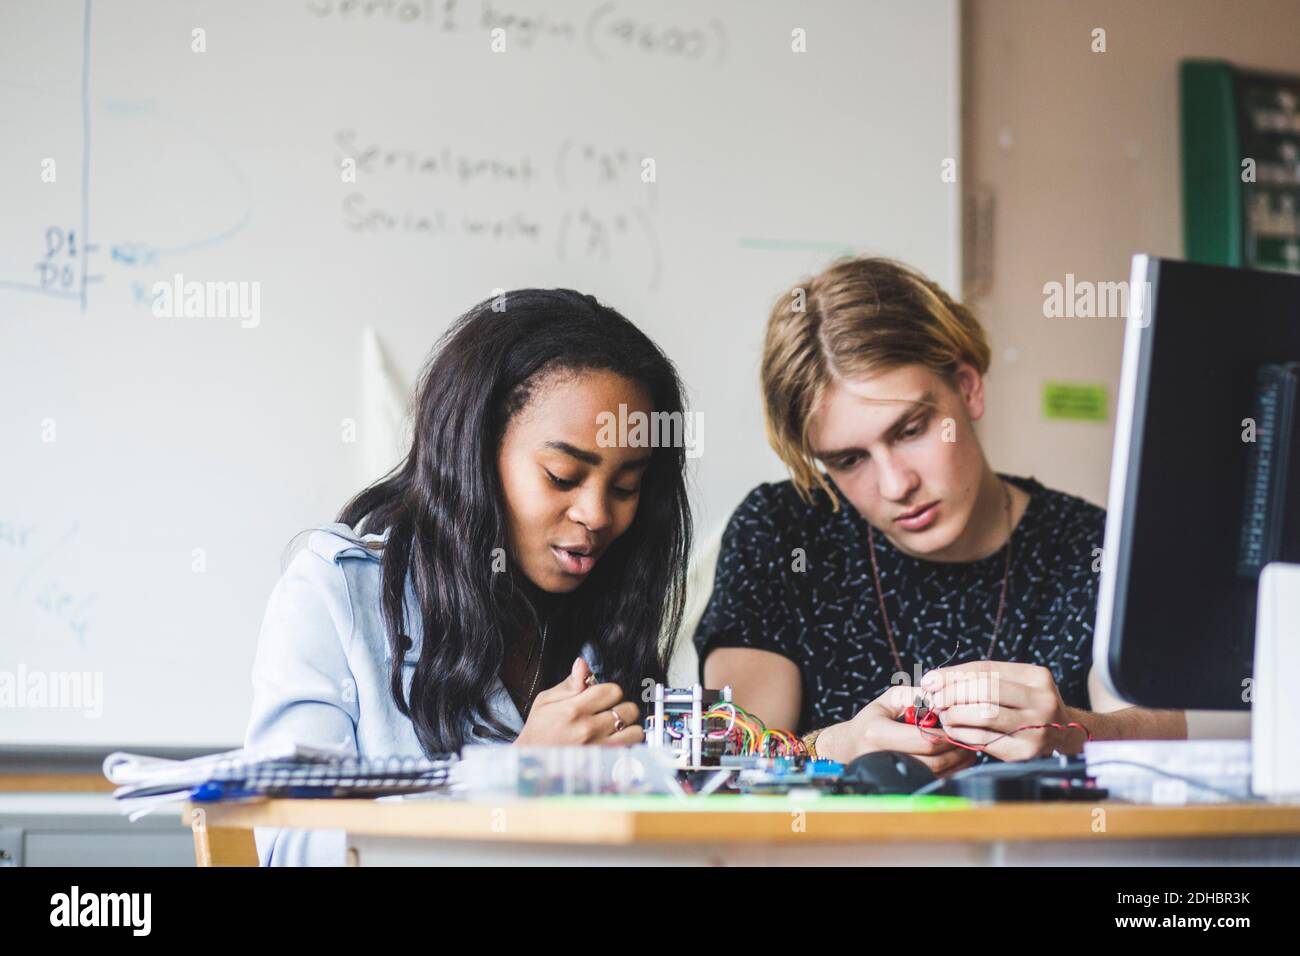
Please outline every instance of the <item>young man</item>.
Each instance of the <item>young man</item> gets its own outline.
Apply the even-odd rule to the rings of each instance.
[[[912,753],[939,775],[973,764],[980,752],[1008,761],[1080,751],[1089,733],[1096,738],[1187,736],[1183,712],[1130,708],[1106,692],[1090,670],[1104,510],[1028,479],[993,472],[972,427],[984,414],[983,378],[991,357],[984,331],[972,314],[928,279],[889,259],[841,261],[779,299],[769,319],[761,371],[769,440],[791,472],[792,481],[760,485],[742,502],[725,531],[711,598],[695,637],[706,687],[732,686],[736,701],[774,727],[796,727],[815,754],[843,761],[872,750]],[[899,720],[918,698],[939,717],[931,728]]]

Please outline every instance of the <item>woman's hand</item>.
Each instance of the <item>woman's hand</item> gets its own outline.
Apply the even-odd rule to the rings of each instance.
[[[524,726],[514,743],[523,746],[554,746],[594,744],[624,746],[644,743],[644,734],[639,721],[640,712],[636,702],[622,702],[623,693],[620,686],[613,683],[587,684],[591,671],[585,660],[579,656],[567,678],[560,683],[539,693],[533,703]]]
[[[815,745],[818,755],[845,763],[863,754],[876,751],[895,751],[916,757],[937,776],[943,776],[971,766],[976,761],[976,754],[947,742],[935,728],[924,734],[917,727],[897,720],[919,695],[918,689],[909,685],[894,685],[848,721],[830,726],[822,731]]]

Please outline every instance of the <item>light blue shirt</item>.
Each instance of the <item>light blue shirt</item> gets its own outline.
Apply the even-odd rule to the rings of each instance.
[[[381,554],[365,544],[385,542],[387,534],[358,537],[346,524],[338,523],[317,528],[293,558],[271,593],[261,628],[252,674],[253,703],[245,741],[246,747],[285,742],[342,749],[344,753],[366,757],[423,755],[412,722],[396,708],[388,682],[391,652],[381,606]],[[343,830],[298,830],[257,827],[254,834],[261,865],[343,865],[345,853]],[[403,690],[407,696],[422,645],[422,629],[415,595],[409,574],[406,585],[406,632],[413,642],[403,661]],[[496,676],[487,702],[493,716],[517,735],[523,727],[522,717],[500,678]],[[475,741],[474,721],[467,716],[464,725],[465,740]],[[589,664],[597,666],[589,644],[582,650]]]

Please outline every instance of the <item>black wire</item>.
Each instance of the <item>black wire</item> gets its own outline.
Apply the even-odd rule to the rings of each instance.
[[[943,787],[948,783],[984,775],[1012,775],[1034,770],[1062,770],[1066,766],[1057,760],[1047,758],[1039,760],[1015,763],[1009,762],[990,764],[968,768],[947,778],[940,778],[914,792],[913,796],[927,795]],[[1153,765],[1121,759],[1107,759],[1086,764],[1087,769],[1105,765],[1123,765],[1135,767],[1159,774],[1226,797],[1233,801],[1246,802],[1266,802],[1263,798],[1248,794],[1233,792],[1194,778],[1178,774]]]
[[[947,783],[978,776],[987,776],[1014,775],[1036,770],[1047,770],[1061,771],[1067,767],[1060,759],[1043,758],[1019,762],[998,762],[970,767],[945,778],[938,778],[911,794],[917,796],[925,795],[944,787]]]
[[[1118,759],[1108,759],[1087,764],[1089,768],[1104,765],[1123,765],[1136,767],[1157,773],[1227,797],[1235,801],[1246,802],[1267,802],[1262,798],[1249,793],[1236,793],[1193,778],[1167,771],[1162,768],[1133,761]]]

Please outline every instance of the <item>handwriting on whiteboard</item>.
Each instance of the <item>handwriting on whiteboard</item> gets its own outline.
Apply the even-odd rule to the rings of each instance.
[[[653,159],[634,149],[566,139],[547,158],[528,150],[494,153],[464,149],[452,143],[391,143],[364,137],[354,128],[336,131],[334,162],[349,186],[340,203],[344,229],[357,235],[401,235],[439,239],[463,239],[515,243],[552,251],[559,262],[617,263],[625,269],[639,269],[646,288],[657,289],[661,278],[661,255],[654,217],[656,207]],[[553,200],[557,195],[564,199],[558,210]]]
[[[97,596],[69,586],[60,561],[76,544],[79,534],[79,522],[73,521],[58,535],[43,534],[35,525],[0,519],[0,556],[6,564],[16,568],[15,583],[8,596],[17,605],[34,610],[48,622],[74,636],[83,647],[91,621],[90,611]]]
[[[386,25],[427,31],[433,36],[471,43],[505,42],[504,50],[579,49],[600,60],[622,57],[653,58],[660,62],[700,63],[719,67],[727,58],[727,33],[720,19],[704,16],[708,10],[680,12],[673,18],[657,16],[634,3],[599,2],[589,4],[580,16],[565,17],[537,11],[535,0],[516,0],[512,4],[496,0],[306,0],[305,10],[311,18],[365,27]]]

